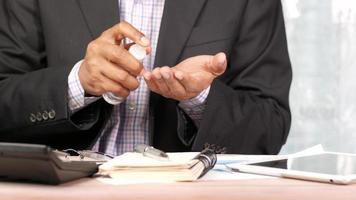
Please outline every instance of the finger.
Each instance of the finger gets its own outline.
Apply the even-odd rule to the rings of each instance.
[[[138,76],[141,72],[143,69],[143,65],[136,59],[125,49],[117,45],[113,45],[104,43],[101,43],[99,48],[100,48],[100,52],[103,57],[119,66],[134,76]]]
[[[147,49],[146,47],[146,54],[148,55],[152,53],[152,47],[148,47]]]
[[[218,53],[210,59],[210,60],[206,65],[206,69],[211,73],[216,76],[218,76],[224,73],[226,69],[227,65],[227,62],[225,53]]]
[[[185,90],[185,95],[187,95],[189,93],[194,93],[199,91],[194,90],[194,85],[192,88],[192,83],[196,82],[196,80],[192,80],[191,76],[188,74],[182,71],[177,70],[173,70],[174,77],[176,78],[176,79]]]
[[[154,78],[152,78],[153,75],[149,72],[145,72],[143,75],[144,78],[147,85],[150,90],[154,92],[159,93],[159,90]]]
[[[160,72],[160,68],[156,67],[158,68],[155,68],[152,72],[153,77],[156,84],[160,92],[158,92],[164,96],[168,96],[170,95],[170,91],[165,81]]]
[[[121,85],[126,89],[132,91],[138,88],[139,87],[139,83],[137,79],[129,73],[112,63],[108,61],[104,61],[104,67],[101,72],[103,75]]]
[[[145,37],[143,33],[140,32],[140,31],[130,24],[124,21],[122,21],[109,29],[102,34],[102,38],[103,37],[109,40],[114,43],[116,43],[116,40],[121,40],[124,38],[128,38],[133,41],[133,42],[142,46],[146,47],[150,46],[150,42],[148,38]]]
[[[114,81],[104,76],[102,76],[101,79],[102,84],[101,86],[105,92],[111,92],[120,97],[124,97],[124,98],[128,96],[130,92],[125,88],[121,85]]]
[[[181,81],[182,80],[184,79],[184,73],[180,71],[176,70],[173,71],[173,72],[176,79]]]
[[[170,92],[173,96],[175,98],[178,100],[179,100],[185,97],[186,95],[186,91],[184,87],[182,85],[175,77],[171,68],[167,67],[164,67],[160,69],[160,71],[168,87]]]

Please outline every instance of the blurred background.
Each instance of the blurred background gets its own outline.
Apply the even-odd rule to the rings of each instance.
[[[293,70],[293,80],[290,98],[293,119],[290,134],[287,143],[283,148],[281,153],[292,153],[317,144],[322,144],[326,150],[356,153],[356,31],[356,0],[282,0],[283,3],[290,54]]]

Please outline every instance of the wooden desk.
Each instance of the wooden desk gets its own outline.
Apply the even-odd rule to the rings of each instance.
[[[133,199],[174,200],[183,200],[196,199],[207,200],[211,199],[254,200],[258,199],[265,200],[269,199],[274,200],[282,199],[285,200],[326,199],[345,199],[356,200],[356,184],[345,186],[311,182],[288,179],[262,179],[258,180],[226,181],[197,182],[187,183],[164,184],[142,185],[131,185],[119,186],[107,185],[92,179],[87,178],[57,186],[53,186],[33,184],[18,183],[0,182],[0,200],[16,199],[27,200],[56,199],[60,200],[79,199],[87,200],[96,199],[105,200],[122,199],[126,200]]]

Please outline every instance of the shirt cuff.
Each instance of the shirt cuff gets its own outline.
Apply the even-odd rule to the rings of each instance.
[[[197,96],[193,98],[186,100],[180,101],[180,103],[178,104],[180,108],[182,108],[185,112],[195,123],[199,128],[200,121],[202,120],[204,110],[205,110],[207,98],[209,94],[210,90],[210,86],[204,90]]]
[[[81,64],[82,66],[83,59],[75,64],[68,77],[68,105],[71,112],[73,113],[86,106],[92,103],[101,98],[102,97],[85,97],[84,90],[80,82],[79,75],[79,71]]]

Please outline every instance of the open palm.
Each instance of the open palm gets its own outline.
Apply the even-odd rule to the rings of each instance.
[[[224,72],[226,68],[226,58],[224,54],[217,54],[216,56],[212,56],[204,55],[192,57],[185,60],[180,63],[174,67],[172,69],[176,78],[183,84],[187,92],[194,93],[199,93],[203,90],[210,86],[213,80]]]
[[[184,100],[192,98],[196,96],[211,85],[212,81],[226,70],[227,63],[226,61],[226,57],[224,53],[220,53],[214,56],[206,55],[197,56],[189,58],[183,61],[177,65],[171,68],[167,67],[156,68],[151,72],[145,72],[144,75],[146,82],[148,86],[152,91],[160,94],[165,97],[174,99],[179,100]]]

